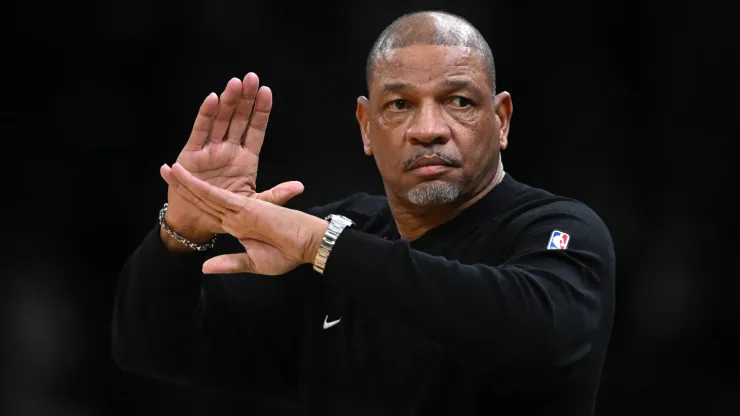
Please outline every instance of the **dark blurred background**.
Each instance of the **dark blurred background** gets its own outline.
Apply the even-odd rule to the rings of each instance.
[[[515,111],[504,167],[518,180],[587,202],[601,215],[612,231],[618,257],[617,314],[597,408],[597,415],[739,415],[740,271],[735,260],[739,228],[730,207],[738,171],[730,144],[738,140],[740,52],[736,13],[711,0],[682,5],[652,1],[545,2],[481,1],[306,2],[230,0],[149,2],[144,0],[115,0],[90,4],[15,2],[4,15],[12,32],[3,46],[4,194],[12,209],[6,220],[5,278],[2,284],[4,343],[2,414],[13,415],[233,414],[229,410],[262,406],[256,399],[187,391],[121,372],[111,360],[109,330],[114,290],[122,264],[154,224],[166,197],[166,186],[157,172],[162,163],[172,163],[186,140],[199,104],[210,91],[220,93],[228,79],[254,71],[274,90],[274,109],[263,150],[258,185],[263,190],[285,180],[303,180],[307,191],[290,205],[299,209],[338,199],[357,191],[384,192],[373,161],[364,156],[354,113],[356,96],[365,94],[364,67],[367,52],[383,28],[401,14],[422,9],[443,9],[469,19],[489,41],[496,59],[499,87],[512,93]],[[253,414],[271,414],[268,405]]]

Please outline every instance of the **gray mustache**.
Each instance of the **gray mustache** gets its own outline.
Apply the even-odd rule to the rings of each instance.
[[[449,165],[453,167],[459,167],[463,164],[458,158],[438,152],[430,152],[426,151],[415,155],[409,159],[404,163],[404,169],[408,170],[411,165],[418,160],[425,157],[429,157],[433,156],[438,158],[442,160]]]

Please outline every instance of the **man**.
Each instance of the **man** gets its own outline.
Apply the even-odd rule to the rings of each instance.
[[[511,95],[496,91],[494,65],[490,49],[478,31],[462,18],[439,12],[421,12],[397,18],[380,36],[369,55],[367,69],[368,97],[359,97],[356,109],[366,155],[374,157],[386,188],[386,198],[359,194],[305,213],[279,206],[304,190],[300,182],[287,182],[261,194],[255,191],[257,164],[271,105],[271,92],[252,74],[229,81],[220,99],[213,94],[204,101],[189,140],[173,167],[163,166],[160,173],[169,184],[168,203],[160,213],[160,222],[127,262],[119,284],[113,322],[113,356],[126,371],[191,386],[232,389],[295,402],[310,415],[471,415],[475,414],[592,415],[613,316],[615,261],[610,233],[596,214],[582,203],[519,183],[503,170],[500,154],[506,147],[512,111]]]

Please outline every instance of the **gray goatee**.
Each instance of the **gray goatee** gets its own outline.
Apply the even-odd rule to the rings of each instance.
[[[455,183],[440,181],[433,181],[419,184],[408,191],[407,195],[408,199],[412,204],[421,206],[446,204],[456,201],[462,190],[462,185]]]

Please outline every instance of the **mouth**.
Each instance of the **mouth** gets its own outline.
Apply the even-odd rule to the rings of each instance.
[[[455,166],[447,160],[437,156],[427,156],[419,158],[409,165],[406,171],[410,173],[421,177],[430,179],[443,174]]]
[[[434,156],[430,156],[426,157],[422,157],[416,160],[408,166],[407,171],[412,171],[424,168],[446,168],[453,166],[448,162],[440,157]],[[424,169],[429,170],[431,169]]]

